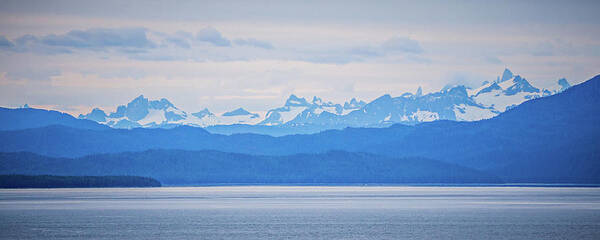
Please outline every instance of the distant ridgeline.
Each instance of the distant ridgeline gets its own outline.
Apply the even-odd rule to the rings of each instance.
[[[526,79],[506,69],[495,81],[486,81],[480,86],[474,89],[463,86],[448,86],[437,92],[423,94],[421,87],[414,93],[407,92],[395,97],[386,94],[368,103],[354,98],[344,103],[334,103],[315,96],[311,100],[291,94],[281,107],[270,109],[262,109],[267,113],[263,116],[240,108],[220,114],[215,114],[206,109],[194,113],[183,111],[166,99],[151,100],[141,95],[125,105],[118,106],[114,112],[109,112],[96,108],[87,114],[82,114],[77,118],[91,120],[115,128],[172,128],[178,126],[204,127],[211,133],[227,134],[244,133],[256,133],[277,136],[293,134],[308,134],[330,129],[342,129],[346,127],[387,127],[396,123],[412,125],[419,123],[439,120],[474,121],[491,118],[528,100],[553,95],[568,89],[570,85],[566,79],[562,78],[549,88],[538,88],[529,83]]]
[[[285,156],[258,156],[210,151],[154,150],[113,154],[100,154],[77,158],[51,158],[29,153],[0,153],[0,174],[10,173],[72,175],[85,175],[98,174],[117,175],[130,174],[151,176],[166,184],[287,184],[328,184],[361,183],[500,183],[499,179],[491,174],[448,163],[422,158],[393,158],[371,154],[335,151],[319,154],[300,154]]]
[[[43,175],[16,175],[0,175],[0,188],[76,188],[99,187],[160,187],[161,183],[154,179],[146,177],[130,176],[65,176]]]
[[[412,125],[395,124],[384,128],[345,128],[341,130],[328,130],[313,134],[299,134],[276,137],[258,134],[242,134],[224,135],[211,133],[202,128],[194,127],[114,129],[93,121],[66,117],[51,111],[32,109],[0,109],[0,120],[3,125],[0,131],[0,174],[57,175],[136,175],[153,177],[166,184],[223,183],[481,183],[600,183],[600,75],[572,87],[563,82],[564,91],[544,97],[535,97],[517,106],[506,106],[507,110],[490,119],[469,122],[440,120]],[[507,97],[537,91],[522,79],[507,72],[502,78],[477,91],[477,97],[504,92]],[[233,117],[248,116],[246,111],[239,109],[226,115]],[[293,98],[288,105],[295,106],[305,104],[301,99]],[[153,107],[173,107],[165,101]],[[139,99],[140,105],[145,105],[144,99]],[[45,119],[45,125],[39,123],[40,119]],[[37,123],[29,128],[26,123]],[[509,79],[514,84],[508,87]]]

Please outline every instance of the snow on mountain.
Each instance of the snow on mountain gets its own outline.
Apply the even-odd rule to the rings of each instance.
[[[91,120],[116,128],[153,127],[167,127],[181,125],[204,127],[219,125],[238,125],[236,124],[288,127],[301,126],[319,126],[314,129],[322,129],[352,127],[373,127],[386,126],[396,123],[413,124],[438,120],[473,121],[491,118],[513,107],[531,99],[552,95],[563,91],[571,86],[565,78],[559,79],[553,87],[541,89],[534,86],[521,76],[513,74],[508,68],[493,81],[486,81],[479,87],[474,89],[463,86],[448,86],[437,92],[423,94],[420,86],[414,94],[409,92],[395,97],[386,94],[368,103],[353,98],[342,105],[314,97],[311,101],[293,94],[289,96],[282,107],[275,108],[267,111],[264,117],[240,108],[218,115],[212,113],[207,109],[189,114],[179,109],[166,99],[150,100],[141,95],[126,105],[119,106],[116,111],[109,114],[98,108],[93,109],[90,113],[78,117]]]
[[[298,124],[304,124],[306,116],[317,116],[329,114],[340,115],[359,108],[365,105],[365,102],[354,99],[342,105],[324,101],[320,98],[316,97],[310,102],[303,98],[298,97],[292,94],[286,101],[285,106],[268,111],[264,119],[259,114],[249,112],[243,108],[239,108],[219,115],[214,114],[207,109],[191,114],[179,109],[166,99],[156,100],[149,100],[142,95],[139,96],[126,105],[118,106],[116,111],[108,114],[100,108],[94,108],[89,114],[81,114],[78,118],[92,120],[109,126],[114,128],[159,127],[170,127],[180,125],[185,125],[201,127],[205,127],[217,125],[233,125],[237,124],[258,125],[279,125],[287,123],[291,125]]]
[[[343,106],[329,101],[323,101],[321,98],[314,96],[311,102],[292,94],[287,99],[283,107],[272,109],[268,111],[264,120],[259,124],[268,126],[279,125],[294,125],[315,124],[314,120],[322,117],[343,115],[353,110],[359,109],[366,104],[364,101],[358,101],[354,98],[349,102],[345,102]]]
[[[205,109],[187,116],[188,117],[181,121],[180,120],[179,124],[184,125],[196,126],[205,127],[214,125],[218,124],[218,120],[215,114],[211,113],[206,107]]]
[[[165,127],[171,125],[187,125],[203,127],[209,125],[214,122],[212,119],[208,118],[210,114],[206,116],[200,117],[193,115],[188,115],[186,112],[179,109],[166,99],[154,100],[150,101],[141,94],[126,105],[118,106],[116,111],[109,114],[98,108],[94,108],[90,113],[78,115],[80,119],[89,119],[109,126],[115,128],[155,127]]]
[[[204,109],[198,112],[194,113],[191,114],[196,117],[201,119],[208,116],[214,116],[214,114],[210,112],[207,108]]]
[[[367,104],[363,107],[338,117],[336,125],[354,126],[360,127],[365,126],[379,126],[394,123],[412,124],[437,120],[474,121],[491,118],[507,110],[528,100],[558,93],[571,86],[566,79],[560,79],[553,89],[539,89],[530,84],[526,79],[512,73],[509,69],[505,69],[503,73],[495,81],[485,82],[479,87],[475,89],[468,89],[463,86],[447,86],[440,91],[423,95],[420,87],[415,94],[405,93],[397,97],[392,97],[388,95],[384,95]]]
[[[497,112],[496,112],[492,110],[475,106],[462,104],[461,104],[454,106],[455,120],[460,121],[472,121],[478,119],[488,119],[493,117],[497,115]]]
[[[409,93],[405,93],[397,97],[392,97],[389,95],[384,95],[378,98],[361,108],[341,117],[340,121],[349,126],[383,126],[395,123],[416,124],[414,123],[434,121],[442,119],[451,120],[467,120],[495,115],[492,109],[482,106],[474,101],[468,96],[467,89],[463,86],[447,87],[440,91],[423,95],[420,87],[415,94]]]
[[[555,94],[563,91],[571,87],[570,83],[564,78],[562,78],[557,81],[557,84],[547,89],[544,89],[543,91],[543,95],[546,96]]]
[[[558,81],[556,87],[549,89],[540,89],[533,86],[524,78],[518,75],[514,75],[510,70],[505,69],[501,79],[500,76],[497,81],[484,83],[481,87],[468,91],[474,101],[485,107],[488,107],[499,113],[507,110],[528,100],[541,97],[555,94],[566,90],[570,85],[567,80],[563,78]]]
[[[342,114],[340,115],[345,115],[352,111],[357,110],[361,108],[367,104],[367,103],[361,100],[362,101],[358,101],[354,98],[353,98],[349,101],[351,102],[345,102],[343,106]]]

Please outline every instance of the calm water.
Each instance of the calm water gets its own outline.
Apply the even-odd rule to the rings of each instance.
[[[122,189],[48,189],[0,190],[0,239],[6,239],[250,239],[600,239],[600,188],[444,187],[191,187],[186,188]]]

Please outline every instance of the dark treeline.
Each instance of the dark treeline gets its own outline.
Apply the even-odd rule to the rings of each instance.
[[[316,154],[301,154],[285,156],[260,156],[209,151],[155,150],[140,152],[130,152],[114,154],[100,154],[77,158],[52,158],[29,153],[0,153],[0,174],[55,175],[132,175],[153,177],[164,184],[248,184],[280,184],[295,183],[299,184],[338,183],[494,183],[501,183],[499,179],[492,175],[479,171],[438,161],[421,158],[394,158],[364,153],[353,153],[338,151]]]
[[[0,188],[74,188],[97,187],[160,187],[161,183],[154,179],[146,177],[130,176],[66,176],[44,175],[0,175]]]

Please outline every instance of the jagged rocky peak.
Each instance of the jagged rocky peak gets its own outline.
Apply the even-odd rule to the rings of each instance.
[[[290,127],[304,125],[332,126],[337,128],[346,126],[363,127],[386,126],[396,122],[411,124],[439,119],[471,121],[490,118],[527,100],[550,95],[563,91],[571,85],[563,78],[554,81],[549,89],[538,89],[521,76],[515,74],[507,68],[496,78],[473,89],[460,85],[447,85],[440,91],[423,94],[421,85],[414,91],[407,92],[394,98],[388,94],[383,95],[369,103],[354,98],[341,104],[337,104],[318,97],[305,98],[290,94],[284,105],[266,111],[264,117],[241,108],[216,116],[207,109],[190,114],[178,109],[166,99],[150,100],[140,95],[127,104],[119,106],[116,111],[108,114],[98,109],[80,117],[103,123],[113,127],[167,127],[177,125],[205,126],[246,124]]]
[[[127,104],[127,108],[148,108],[152,109],[165,110],[171,107],[175,109],[177,109],[170,101],[165,98],[161,98],[160,100],[151,100],[151,101],[147,98],[144,97],[144,95],[140,95],[134,99],[129,103]]]
[[[506,95],[513,95],[519,92],[522,92],[537,93],[541,91],[537,88],[533,87],[525,78],[522,78],[518,75],[516,75],[513,80],[513,85],[509,87],[504,91]]]
[[[304,98],[300,98],[293,94],[291,94],[286,101],[285,106],[308,106],[310,105],[306,99]]]
[[[149,114],[149,102],[147,98],[146,98],[142,95],[141,95],[136,98],[127,104],[127,105],[125,109],[125,115],[129,120],[133,121],[137,121],[142,119]]]
[[[119,106],[118,106],[115,112],[111,113],[110,113],[109,117],[112,118],[121,118],[125,116],[126,106],[122,105],[121,105]]]
[[[479,93],[483,93],[490,92],[493,90],[502,90],[502,89],[498,83],[496,82],[494,82],[487,87],[481,90]]]
[[[361,100],[361,101],[356,100],[356,98],[352,98],[349,102],[345,102],[343,108],[346,109],[359,109],[366,105],[367,103]]]
[[[569,88],[570,87],[571,87],[570,83],[568,82],[566,78],[562,78],[558,80],[558,83],[561,87],[560,91],[563,91]]]
[[[314,96],[312,100],[312,104],[319,105],[320,105],[324,102],[323,101],[321,98]]]
[[[192,113],[192,115],[198,118],[203,118],[207,116],[213,116],[214,114],[207,109],[209,108],[204,108],[204,109],[198,112],[194,113]]]
[[[80,114],[78,118],[81,119],[85,119],[92,120],[98,122],[104,122],[106,121],[106,117],[108,117],[104,111],[99,108],[94,108],[90,113],[83,115],[84,114]]]
[[[96,108],[89,113],[84,115],[80,115],[79,118],[92,120],[109,125],[109,126],[119,128],[144,127],[154,127],[158,125],[171,123],[183,120],[187,117],[187,114],[176,107],[168,100],[164,98],[157,100],[150,100],[143,95],[139,95],[127,104],[118,106],[115,112],[107,114],[100,109]]]
[[[135,98],[127,104],[127,107],[134,106],[138,106],[147,105],[148,103],[148,99],[143,96],[145,95],[142,94]]]
[[[506,67],[499,82],[503,82],[509,80],[513,78],[513,73],[507,68]]]
[[[171,102],[164,98],[163,98],[159,100],[150,101],[149,103],[151,108],[155,109],[164,110],[168,109],[170,107],[177,109]]]

